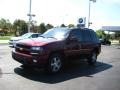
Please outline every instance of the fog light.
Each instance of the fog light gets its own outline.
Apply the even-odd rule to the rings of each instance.
[[[37,60],[33,60],[34,63],[37,63]]]

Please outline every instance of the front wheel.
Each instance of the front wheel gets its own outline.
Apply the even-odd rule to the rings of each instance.
[[[92,53],[88,59],[88,64],[91,65],[95,65],[95,64],[97,60],[97,53],[96,52],[92,52]]]
[[[59,54],[54,54],[50,56],[48,64],[48,72],[53,73],[59,72],[61,70],[62,66],[62,56]]]

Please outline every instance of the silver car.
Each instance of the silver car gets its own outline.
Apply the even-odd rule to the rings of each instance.
[[[21,35],[23,36],[16,37],[12,37],[9,41],[9,46],[11,47],[15,47],[16,46],[16,42],[20,40],[31,38],[36,38],[40,36],[42,34],[38,33],[27,33],[25,34]]]

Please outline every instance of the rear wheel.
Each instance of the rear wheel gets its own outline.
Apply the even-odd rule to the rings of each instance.
[[[92,53],[88,59],[88,64],[91,65],[95,65],[95,64],[97,60],[97,53],[95,51],[93,52]]]
[[[53,73],[59,72],[62,68],[63,65],[62,60],[62,56],[59,54],[54,54],[50,56],[48,64],[48,72]]]
[[[108,44],[111,45],[111,42],[109,40]]]

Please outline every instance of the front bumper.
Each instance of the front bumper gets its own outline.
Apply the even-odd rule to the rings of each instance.
[[[46,65],[47,64],[48,56],[47,55],[41,56],[36,56],[28,55],[16,52],[14,49],[12,52],[12,58],[20,63],[24,65],[36,67],[42,67]]]

